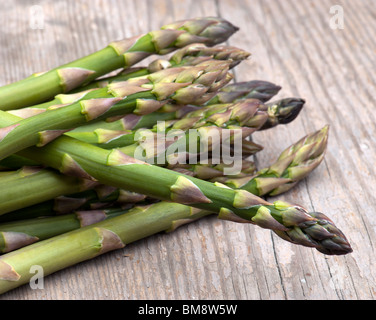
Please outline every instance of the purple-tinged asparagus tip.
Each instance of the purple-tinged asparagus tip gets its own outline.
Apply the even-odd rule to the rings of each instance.
[[[267,109],[269,116],[268,120],[265,123],[260,130],[263,130],[271,128],[279,124],[287,124],[291,122],[296,119],[305,104],[305,100],[300,98],[286,98],[270,103],[266,104]]]

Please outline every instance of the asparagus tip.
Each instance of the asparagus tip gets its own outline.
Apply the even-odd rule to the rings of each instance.
[[[340,229],[336,227],[332,220],[329,219],[325,214],[318,212],[308,212],[303,208],[295,206],[296,207],[291,207],[282,213],[283,224],[288,226],[289,230],[287,231],[283,231],[275,230],[274,232],[282,238],[293,243],[315,248],[320,252],[327,255],[343,255],[351,253],[353,251],[349,242]]]

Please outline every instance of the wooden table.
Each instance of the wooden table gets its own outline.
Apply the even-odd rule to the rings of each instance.
[[[305,135],[326,125],[330,125],[329,145],[324,162],[306,179],[291,191],[279,198],[305,206],[309,210],[321,211],[330,216],[347,236],[354,250],[352,254],[344,256],[326,256],[312,249],[293,245],[282,240],[269,231],[249,225],[231,223],[209,218],[182,227],[172,234],[159,234],[46,277],[43,290],[33,290],[27,285],[2,295],[0,299],[246,299],[254,300],[293,299],[374,299],[376,295],[375,279],[376,185],[375,165],[376,161],[376,115],[375,111],[376,49],[373,33],[376,28],[374,0],[338,0],[331,13],[331,4],[324,0],[239,0],[157,0],[21,1],[2,1],[0,35],[1,85],[16,81],[36,72],[46,70],[103,48],[111,41],[157,29],[163,24],[186,18],[217,15],[225,18],[241,28],[227,43],[252,51],[252,57],[234,70],[236,82],[257,79],[271,81],[283,87],[278,97],[296,96],[306,98],[306,105],[298,118],[291,124],[255,134],[253,139],[266,147],[255,159],[260,168],[274,161],[282,150]],[[38,21],[38,9],[43,11],[43,19]],[[341,7],[344,15],[343,30],[341,26]]]

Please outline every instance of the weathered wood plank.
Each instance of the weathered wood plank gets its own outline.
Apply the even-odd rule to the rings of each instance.
[[[0,299],[270,299],[375,299],[375,234],[376,176],[374,166],[376,162],[376,146],[374,99],[376,95],[375,77],[375,43],[371,34],[375,29],[375,8],[370,0],[357,1],[343,0],[336,2],[344,8],[345,28],[336,30],[330,28],[330,6],[326,1],[230,0],[99,1],[60,1],[39,1],[45,16],[45,28],[41,30],[30,29],[29,11],[34,1],[13,1],[4,3],[0,16],[3,23],[0,28],[1,85],[24,78],[32,73],[45,70],[100,49],[110,41],[149,31],[171,21],[199,16],[220,15],[242,28],[228,43],[252,51],[252,57],[234,70],[236,81],[258,79],[271,81],[284,87],[278,97],[297,96],[306,98],[306,106],[298,118],[291,124],[255,134],[253,139],[266,147],[256,158],[259,167],[269,164],[286,147],[308,133],[330,124],[329,145],[325,160],[315,172],[293,190],[279,198],[328,214],[347,235],[354,249],[354,253],[343,257],[328,257],[310,249],[294,246],[282,240],[269,231],[249,226],[220,221],[212,217],[185,226],[170,234],[157,235],[130,245],[124,248],[59,272],[46,278],[44,290],[31,290],[27,285],[3,295]]]

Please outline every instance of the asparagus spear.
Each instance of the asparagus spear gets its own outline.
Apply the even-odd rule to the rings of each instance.
[[[121,152],[122,149],[105,150],[68,137],[63,136],[40,149],[32,147],[22,151],[21,155],[28,157],[43,164],[59,170],[64,174],[84,177],[104,184],[147,195],[153,198],[185,204],[201,209],[218,213],[221,218],[242,222],[253,223],[261,227],[282,231],[279,235],[289,239],[295,243],[316,248],[320,251],[335,254],[348,252],[348,242],[341,234],[333,233],[326,223],[322,224],[325,219],[316,217],[316,214],[311,214],[305,209],[299,206],[284,204],[282,206],[280,202],[270,203],[244,190],[236,190],[221,187],[212,183],[177,173],[171,170],[148,164],[130,157]]]
[[[317,167],[322,161],[324,157],[327,144],[329,127],[326,126],[321,129],[300,139],[300,140],[284,150],[278,158],[276,162],[269,167],[260,170],[253,176],[235,178],[231,177],[218,177],[211,180],[213,183],[215,181],[220,182],[232,188],[241,188],[259,196],[264,195],[275,196],[288,191]]]
[[[177,119],[182,117],[191,111],[196,110],[202,106],[185,105],[185,106],[174,107],[172,111],[159,112],[159,111],[144,115],[129,114],[115,121],[98,121],[78,127],[65,134],[78,139],[84,136],[83,131],[88,136],[84,139],[92,139],[92,132],[99,128],[101,129],[122,131],[123,130],[136,130],[142,128],[150,128],[155,125],[158,121],[167,121]],[[269,128],[281,123],[285,124],[292,120],[297,116],[304,104],[303,100],[298,98],[291,98],[280,100],[265,104],[265,110],[270,118],[264,125],[262,129],[266,129],[266,123]],[[235,100],[256,99],[266,103],[266,99],[261,100],[257,98],[262,94],[272,97],[272,90],[275,94],[278,87],[271,83],[260,81],[249,81],[249,86],[242,91],[247,93],[240,97],[237,94]],[[233,88],[235,93],[238,94],[237,83],[229,86]],[[228,96],[224,104],[235,103]],[[217,96],[223,96],[224,92],[218,92]],[[227,93],[232,94],[230,88]],[[93,142],[98,143],[94,138]],[[12,111],[12,114],[17,114]],[[162,107],[161,110],[166,107]]]
[[[3,215],[0,220],[0,253],[9,252],[37,241],[43,240],[66,232],[116,216],[125,212],[134,205],[145,200],[145,196],[106,186],[100,186],[92,190],[78,193],[69,197],[64,196],[20,210],[11,212],[7,215]],[[171,169],[182,173],[186,173],[203,179],[207,179],[223,175],[223,170],[224,164],[214,165],[201,165],[196,165],[183,166],[175,165]],[[255,169],[253,162],[244,161],[243,166],[242,175],[254,173]],[[93,209],[96,205],[102,206],[110,202],[110,207]],[[122,207],[118,206],[123,203]]]
[[[251,127],[251,131],[247,131],[247,135],[262,125],[265,121],[265,116],[260,118],[257,114],[257,109],[260,103],[253,100],[245,100],[232,105],[220,106],[222,105],[215,106],[205,109],[200,113],[200,117],[195,117],[196,113],[187,115],[188,123],[183,119],[172,124],[171,129],[182,128],[187,129],[187,124],[191,127],[198,127],[206,124],[206,121],[214,121],[212,114],[214,108],[217,113],[220,107],[221,111],[226,110],[230,111],[231,115],[223,113],[218,114],[224,115],[225,119],[216,118],[215,122],[222,125],[226,124],[227,128],[237,124]],[[69,184],[63,183],[60,187],[60,189],[49,186],[46,192],[39,192],[35,196],[35,192],[27,192],[28,197],[16,197],[14,193],[20,193],[16,183],[23,185],[30,180],[19,179],[13,182],[12,188],[7,188],[1,196],[6,196],[0,207],[0,214],[6,213],[50,199],[49,197],[72,193],[69,189]],[[129,147],[127,151],[122,149],[128,155],[134,155],[133,150],[139,147],[139,143]],[[45,179],[52,174],[52,183],[56,182],[55,174],[45,170],[43,172]],[[180,139],[173,145],[177,146],[182,143],[186,146],[186,140]],[[43,174],[41,173],[33,178],[33,184],[29,183],[28,186],[36,185],[38,176]],[[159,152],[166,152],[169,150],[166,144],[164,151],[162,148]],[[153,153],[150,158],[154,158],[161,155]],[[7,115],[11,118],[16,116]],[[73,192],[76,190],[72,188]]]
[[[99,128],[107,130],[125,131],[126,130],[136,130],[142,128],[150,128],[155,125],[158,121],[168,121],[180,118],[192,110],[194,110],[199,107],[189,105],[170,112],[155,112],[144,115],[129,114],[116,121],[98,121],[78,127],[64,134],[80,140],[92,143],[101,143],[97,135],[94,131]],[[270,98],[279,91],[280,87],[269,82],[256,80],[243,83],[236,83],[225,87],[218,92],[218,96],[223,97],[224,94],[231,94],[234,90],[236,99],[257,99],[261,96]],[[290,110],[291,114],[296,113],[295,108],[290,108],[290,105],[282,99],[280,102],[266,103],[268,115],[270,117],[261,129],[265,128],[266,123],[286,123],[285,118],[292,119],[285,111]],[[30,166],[39,165],[36,162],[16,155],[12,155],[4,159],[0,160],[0,168],[7,169],[18,169],[25,165]],[[243,152],[245,156],[249,156],[260,150],[262,147],[244,139],[243,144]],[[36,113],[30,113],[31,108],[25,108],[18,110],[7,111],[22,118],[26,118]],[[274,107],[274,105],[284,104],[283,112],[279,112],[279,108]],[[20,120],[14,117],[11,119],[7,118],[9,122],[4,122],[8,124]],[[232,103],[229,96],[225,98],[226,103]],[[239,98],[238,93],[242,92],[243,96]],[[259,101],[267,102],[266,98]],[[301,99],[295,99],[297,102]],[[298,102],[295,105],[299,107]],[[0,113],[1,116],[5,113]],[[294,106],[294,99],[292,101]]]
[[[23,179],[18,179],[12,182],[12,188],[4,187],[6,190],[0,194],[0,198],[5,200],[0,200],[0,214],[2,214],[41,202],[63,194],[68,195],[77,190],[75,188],[71,188],[69,183],[63,183],[57,188],[52,187],[56,182],[56,174],[45,168],[43,171],[27,180]],[[229,106],[228,110],[230,110],[234,115],[226,118],[227,122],[222,121],[217,117],[216,122],[229,125],[241,124],[250,126],[249,130],[254,131],[264,123],[266,117],[259,117],[256,112],[259,102],[251,100],[246,100]],[[201,114],[201,119],[199,122],[197,117],[187,117],[191,125],[197,127],[205,124],[204,118],[208,121],[211,114],[210,108]],[[169,151],[171,146],[166,143],[164,149],[154,150],[152,154],[148,153],[151,160]],[[39,192],[38,188],[34,188],[36,187],[39,175],[44,177],[44,182],[49,188],[43,192]],[[122,149],[124,153],[130,156],[134,156],[134,152],[141,144],[137,143]],[[187,123],[181,122],[185,119],[171,123],[171,129],[182,128],[186,129]],[[25,194],[20,195],[18,185],[25,186],[32,186],[34,187]],[[171,145],[177,147],[180,145],[186,146],[187,141],[193,143],[182,138]],[[260,150],[260,146],[252,143],[252,148],[253,152]],[[95,185],[86,183],[86,187],[94,187]],[[247,151],[250,151],[250,141],[247,146]],[[46,180],[51,174],[51,182]],[[33,181],[33,183],[25,184],[29,181]],[[141,146],[145,149],[145,144]],[[251,132],[248,130],[247,135]],[[164,161],[161,165],[165,165]]]
[[[36,104],[51,99],[57,94],[67,92],[100,76],[122,67],[129,67],[153,54],[166,54],[174,50],[185,46],[191,43],[204,43],[211,46],[225,41],[239,29],[224,19],[212,17],[199,18],[175,22],[164,26],[159,30],[154,31],[141,35],[111,43],[105,48],[87,56],[35,76],[4,86],[0,88],[0,110],[6,110],[15,109]]]
[[[3,178],[0,187],[0,215],[6,215],[0,217],[0,221],[18,219],[18,216],[25,217],[44,215],[53,210],[62,213],[67,210],[72,210],[77,209],[82,205],[93,203],[100,203],[114,201],[125,202],[130,195],[124,190],[112,190],[113,192],[110,197],[108,192],[102,192],[110,189],[107,189],[95,182],[84,178],[80,179],[63,175],[61,181],[59,181],[59,174],[52,169],[39,167],[30,168],[22,168],[15,172],[7,172]],[[189,165],[190,175],[194,175],[199,178],[207,179],[210,174],[223,175],[225,166],[217,165],[212,166],[199,164],[195,165]],[[138,143],[121,149],[126,155],[133,156],[136,149],[140,147]],[[252,146],[252,152],[260,151],[261,146]],[[27,158],[17,156],[27,162],[38,163]],[[253,165],[244,166],[244,160],[242,160],[243,164],[242,168],[252,169]],[[71,199],[76,192],[79,192],[78,199]],[[33,206],[26,212],[22,208]],[[247,145],[245,151],[249,152],[250,147]],[[150,155],[151,158],[158,155],[156,149],[154,156]],[[165,166],[169,163],[161,163],[160,166]],[[46,201],[50,202],[47,204],[39,204]],[[57,198],[57,203],[51,199]],[[65,195],[64,199],[59,197]],[[34,174],[25,174],[28,172]]]
[[[326,144],[322,142],[327,136],[327,129],[326,127],[304,138],[285,150],[274,164],[267,168],[260,170],[257,174],[253,176],[252,180],[258,182],[259,188],[253,190],[257,195],[262,196],[270,194],[270,188],[271,182],[265,176],[265,172],[273,172],[273,177],[275,181],[278,180],[278,187],[281,192],[289,190],[293,185],[290,179],[283,179],[285,173],[290,169],[294,170],[298,167],[304,167],[307,161],[306,157],[300,157],[296,154],[303,154],[309,144],[303,143],[309,140],[313,143],[316,139],[317,145],[321,145],[321,147],[315,149],[315,155],[311,151],[312,157],[315,156],[319,160],[324,153]],[[14,224],[18,227],[15,231],[10,228],[5,229],[8,231],[14,231],[23,232],[30,236],[24,238],[29,239],[31,234],[27,232],[28,227],[22,229],[22,225],[34,225],[33,220],[29,220],[30,224],[26,221]],[[271,168],[280,167],[281,159],[287,158],[285,157],[293,151],[295,161],[291,161],[285,164],[286,170],[272,170]],[[313,171],[316,166],[308,166],[305,170],[305,175],[295,175],[294,180],[294,184],[305,177],[308,171]],[[213,174],[213,170],[205,171],[209,167],[205,167],[204,173],[209,179]],[[177,166],[184,169],[189,168],[189,164],[185,166]],[[9,246],[15,247],[17,245],[9,242]],[[54,219],[51,219],[49,223],[55,224]],[[31,235],[38,236],[37,231]],[[252,164],[251,167],[246,167],[246,171],[249,168],[253,169]],[[167,208],[171,203],[166,202]],[[56,230],[57,227],[53,226],[52,229]],[[0,230],[3,230],[2,226],[0,224]],[[210,169],[215,169],[215,167],[210,167]],[[201,170],[195,171],[200,173]],[[244,186],[239,187],[244,189]],[[278,233],[278,230],[274,232]]]
[[[33,191],[29,191],[30,196],[18,195],[19,201],[11,206],[4,208],[0,205],[1,211],[6,213],[0,216],[0,223],[4,222],[56,215],[66,214],[76,210],[101,209],[115,205],[127,207],[131,203],[137,203],[142,202],[147,198],[144,195],[104,185],[92,185],[86,190],[75,193],[78,187],[72,183],[66,188],[64,186],[50,186],[50,193],[44,196],[39,196],[37,192]],[[20,180],[12,186],[16,191],[12,192],[10,196],[17,192],[19,185],[25,184],[25,180]],[[48,184],[48,175],[50,170],[45,170],[45,179],[40,181],[40,187],[43,188],[45,184],[46,179]],[[34,197],[38,199],[38,202],[34,201]],[[56,185],[60,182],[55,181]],[[38,185],[35,181],[34,186]]]
[[[219,105],[212,105],[187,114],[180,120],[172,121],[170,129],[180,129],[197,128],[201,126],[206,126],[210,124],[215,124],[229,128],[235,128],[241,125],[248,126],[247,135],[256,130],[265,122],[265,114],[257,114],[257,110],[260,106],[260,102],[256,100],[246,99],[233,104]],[[51,187],[48,189],[48,193],[42,193],[29,192],[27,199],[13,196],[14,192],[18,192],[17,183],[24,183],[23,179],[15,182],[12,188],[7,188],[5,200],[1,202],[0,210],[0,214],[2,214],[32,205],[42,201],[48,200],[52,196],[56,197],[63,194],[67,195],[72,193],[75,189],[70,190],[69,184],[63,183],[60,189]],[[122,144],[127,145],[121,138],[125,138],[125,142],[134,142],[134,135],[124,135],[124,131],[111,133],[103,130],[94,132],[100,140],[99,142],[104,142],[115,137],[122,136],[108,143],[105,148],[118,147]],[[165,149],[156,150],[150,157],[149,161],[157,156],[161,157],[163,152],[165,153],[174,147],[178,149],[181,144],[186,148],[186,142],[193,143],[184,137],[170,145],[165,144]],[[244,141],[244,148],[243,153],[249,155],[262,149],[262,147],[252,142]],[[134,156],[134,151],[141,146],[137,143],[123,150],[127,155]],[[45,170],[45,180],[48,176],[48,170]],[[55,183],[56,179],[55,174],[51,183]],[[38,177],[34,177],[35,185]],[[216,171],[217,177],[220,172]],[[16,197],[19,201],[15,201]]]
[[[99,191],[108,189],[111,191],[104,198],[98,199],[99,192],[95,192],[92,190],[79,193],[75,198],[62,197],[21,210],[7,214],[12,220],[0,222],[0,253],[9,252],[25,246],[35,242],[50,238],[54,236],[80,228],[126,212],[126,209],[117,207],[118,203],[114,207],[93,210],[88,208],[84,211],[83,205],[95,201],[109,201],[113,200],[131,202],[129,201],[141,202],[145,197],[134,195],[128,192],[125,196],[121,194],[121,190],[105,186],[99,186],[102,187]],[[176,165],[172,169],[179,172],[190,172],[193,176],[209,179],[223,174],[223,169],[221,165],[198,165],[182,166]],[[242,174],[246,175],[254,172],[254,164],[251,162],[244,162]],[[131,208],[134,203],[127,207]],[[166,206],[170,205],[166,201]],[[116,194],[115,198],[112,194]],[[16,215],[16,220],[13,219]]]
[[[123,207],[129,207],[144,200],[145,196],[128,192],[107,186],[100,186],[91,190],[68,196],[62,196],[50,201],[45,202],[1,216],[0,221],[0,253],[8,252],[30,244],[34,242],[39,241],[112,217],[119,215],[127,211]],[[171,169],[176,171],[205,179],[222,176],[224,164],[210,165],[179,165],[171,166]],[[255,169],[253,162],[248,161],[244,161],[243,166],[242,175],[254,173]],[[103,208],[92,209],[92,205],[107,203],[114,204],[107,209]],[[127,203],[127,206],[117,207],[122,203]]]
[[[295,98],[285,98],[269,103],[265,104],[266,108],[263,110],[268,112],[268,118],[266,122],[260,129],[261,130],[268,129],[280,124],[287,124],[293,121],[298,115],[302,109],[305,103],[305,99]]]
[[[27,246],[9,253],[0,256],[0,294],[27,283],[31,279],[30,267],[37,264],[43,268],[44,276],[86,260],[91,259],[101,254],[124,246],[130,243],[165,230],[173,230],[179,224],[199,218],[210,213],[195,213],[195,209],[182,205],[171,203],[167,206],[163,203],[147,207],[138,207],[126,213],[110,219],[45,240]]]
[[[164,130],[166,134],[174,130],[180,130],[188,132],[189,129],[197,129],[204,126],[215,126],[226,129],[241,129],[246,131],[245,135],[249,135],[253,132],[261,127],[267,120],[268,114],[263,111],[259,111],[262,107],[260,101],[252,99],[247,99],[231,104],[222,104],[199,108],[195,111],[189,112],[179,119],[175,119],[168,121],[160,122],[147,132],[152,133],[158,133],[160,125],[165,125]],[[79,131],[68,133],[66,135],[80,140],[85,142],[92,143],[107,149],[127,146],[138,142],[138,137],[143,130],[111,130],[99,128],[91,132],[83,132]],[[186,136],[189,137],[189,132]]]
[[[91,89],[102,88],[113,82],[125,81],[131,78],[142,76],[168,68],[184,66],[193,66],[203,62],[209,59],[220,60],[227,60],[231,61],[230,68],[233,68],[243,60],[247,59],[251,54],[242,49],[230,46],[221,46],[209,47],[202,43],[192,43],[178,50],[169,60],[161,59],[154,60],[146,67],[129,68],[124,70],[116,75],[99,79],[91,82],[87,85],[79,87],[74,90],[72,90],[70,94],[59,94],[51,101],[33,106],[33,108],[46,108],[53,105],[69,103],[76,100],[81,95],[76,93],[85,92]]]
[[[6,253],[28,245],[37,241],[39,241],[83,227],[124,213],[128,211],[120,208],[111,208],[111,209],[79,211],[69,214],[59,216],[42,218],[30,219],[20,221],[4,223],[0,225],[0,253]]]
[[[170,68],[143,77],[131,79],[125,82],[112,83],[106,88],[96,90],[97,98],[77,102],[69,105],[51,109],[29,118],[24,119],[0,129],[0,159],[33,145],[42,146],[67,131],[89,121],[105,119],[109,117],[129,113],[146,114],[158,109],[163,105],[170,101],[182,104],[187,104],[205,101],[205,94],[210,95],[230,81],[231,77],[228,72],[229,61],[210,60],[193,67]],[[2,111],[0,125],[9,124],[6,119],[13,116]]]
[[[47,275],[113,250],[120,249],[130,243],[163,231],[171,232],[182,225],[212,214],[208,211],[197,210],[191,207],[175,203],[160,202],[147,207],[137,207],[124,214],[42,241],[30,245],[12,252],[0,256],[0,294],[27,283],[33,275],[29,272],[31,265],[38,265],[42,267],[45,275]],[[312,234],[316,234],[319,229],[330,230],[332,238],[341,239],[342,246],[332,244],[332,250],[325,249],[322,253],[331,254],[345,254],[353,251],[342,234],[327,217],[320,213],[310,213],[320,221],[320,225],[314,223],[310,226]],[[295,233],[295,237],[299,237],[299,231],[291,231],[291,235]],[[283,203],[278,204],[283,207]],[[323,231],[318,233],[323,235]]]
[[[112,122],[101,121],[90,124],[65,133],[67,135],[85,142],[93,143],[107,149],[109,148],[120,147],[132,144],[136,142],[134,138],[135,134],[132,130],[149,127],[160,121],[170,121],[179,118],[193,117],[208,111],[209,109],[216,110],[228,108],[231,104],[226,104],[214,105],[204,108],[191,106],[187,106],[174,112],[163,113],[155,112],[142,116],[130,114],[116,121]],[[286,98],[274,102],[259,105],[259,110],[266,112],[267,116],[266,122],[257,130],[263,130],[271,128],[279,124],[286,124],[294,120],[304,104],[304,100],[297,98]],[[251,153],[247,153],[247,149],[244,149],[244,154],[249,155],[261,150],[260,146],[252,142],[244,141],[243,143],[244,147],[250,147]],[[0,165],[10,168],[17,168],[19,160],[12,156],[9,160],[0,162]],[[196,110],[187,113],[191,109]],[[241,98],[237,104],[241,103]],[[251,100],[246,98],[244,101]],[[203,118],[200,122],[205,120]]]
[[[111,148],[129,145],[135,142],[135,132],[131,131],[159,121],[165,121],[168,123],[175,123],[175,129],[178,123],[185,123],[184,129],[195,128],[201,125],[211,125],[216,124],[222,127],[229,127],[234,128],[235,122],[238,127],[242,125],[246,127],[245,116],[252,117],[253,124],[248,124],[260,130],[270,129],[280,124],[286,124],[294,120],[304,105],[304,100],[297,98],[287,98],[263,105],[255,99],[239,99],[237,103],[232,103],[212,105],[205,107],[191,108],[196,110],[187,113],[183,110],[167,113],[154,113],[146,115],[141,119],[136,118],[132,114],[114,122],[108,123],[104,122],[100,123],[95,123],[94,131],[85,131],[82,127],[64,134],[82,141],[95,144],[106,149]],[[230,117],[232,110],[238,108],[246,109],[245,105],[250,105],[250,102],[257,106],[260,111],[257,116],[252,111],[248,109],[248,113],[244,109],[242,122]],[[182,120],[176,121],[178,117]],[[253,147],[258,146],[253,143]],[[253,142],[245,143],[248,145]],[[190,109],[188,105],[186,110]],[[92,126],[87,129],[94,128]],[[182,126],[177,129],[182,129]],[[197,119],[195,122],[193,118]]]
[[[76,190],[83,190],[83,185],[77,184],[74,178],[61,175],[62,179],[60,185],[58,180],[59,176],[56,172],[46,169],[39,173],[40,179],[40,184],[38,185],[38,176],[34,176],[33,189],[28,189],[28,193],[20,193],[30,180],[25,179],[25,175],[18,174],[19,171],[32,172],[31,168],[22,168],[16,172],[11,172],[11,175],[16,175],[17,179],[10,184],[11,188],[9,192],[0,193],[0,223],[4,222],[34,218],[44,216],[67,214],[75,210],[84,210],[104,208],[116,204],[124,205],[130,203],[137,203],[145,200],[145,196],[141,194],[135,193],[105,185],[98,185],[94,183],[86,183],[86,190],[76,193]],[[170,165],[169,169],[206,180],[216,177],[224,176],[224,168],[229,166],[223,163],[217,164],[180,164]],[[238,176],[245,176],[255,173],[255,168],[254,163],[243,159],[241,171]],[[14,199],[9,204],[7,199]],[[69,179],[73,181],[70,183],[66,182]],[[43,170],[35,168],[34,173],[38,170]],[[42,193],[38,189],[43,189]]]
[[[39,166],[39,164],[34,161],[31,160],[24,157],[19,156],[15,154],[4,159],[0,160],[0,170],[4,171],[15,170],[21,169],[24,166]]]
[[[44,215],[54,211],[61,213],[77,209],[84,205],[107,202],[126,202],[132,194],[123,190],[111,190],[111,187],[100,185],[96,182],[84,178],[80,179],[63,175],[59,183],[59,174],[50,168],[43,168],[40,166],[32,168],[22,168],[15,172],[8,172],[2,179],[2,183],[0,186],[0,221],[15,220],[20,218]],[[225,166],[217,165],[204,165],[200,163],[196,165],[192,164],[188,165],[189,171],[184,172],[202,179],[209,179],[209,176],[215,174],[215,176],[223,175]],[[135,151],[140,146],[136,144],[121,149],[126,155],[133,156]],[[245,165],[245,160],[241,160],[243,164],[242,168],[252,170],[253,164]],[[174,167],[173,165],[166,163],[161,163],[160,166],[166,166]],[[252,147],[254,152],[260,150],[255,147]],[[154,156],[150,155],[151,158],[158,155],[156,149]],[[25,157],[19,157],[28,161],[32,161]],[[26,172],[30,172],[34,175],[27,175]],[[135,200],[133,195],[130,200]],[[25,211],[26,207],[31,207]],[[73,195],[78,192],[77,196]],[[176,168],[180,165],[175,165]]]
[[[215,96],[208,101],[207,104],[213,104],[228,103],[236,101],[238,99],[243,99],[252,98],[257,99],[263,102],[267,102],[280,91],[281,87],[273,84],[269,82],[260,80],[251,80],[253,81],[248,81],[231,84],[224,87],[220,89],[216,96]]]
[[[40,167],[23,167],[12,174],[2,178],[0,186],[1,203],[0,204],[0,214],[1,214],[32,205],[55,197],[59,195],[79,192],[93,188],[93,187],[98,184],[90,180],[69,176],[64,176],[53,170],[43,169]]]
[[[306,238],[303,229],[293,225],[288,218],[288,222],[284,222],[283,212],[288,211],[288,215],[297,216],[305,221],[318,225],[319,220],[313,217],[304,209],[294,206],[281,208],[256,197],[245,191],[236,191],[224,189],[220,190],[215,186],[207,182],[179,174],[170,170],[147,165],[127,156],[118,149],[108,151],[67,137],[61,137],[56,141],[51,143],[42,149],[30,148],[21,153],[34,160],[57,169],[66,174],[77,174],[86,179],[98,180],[105,184],[144,194],[162,200],[172,200],[176,202],[188,203],[206,210],[220,212],[222,216],[233,217],[238,220],[252,222],[268,228],[279,228],[288,232],[294,226],[301,232],[301,236],[294,235],[295,241],[305,245],[316,246]],[[145,186],[143,178],[150,183]],[[92,155],[93,158],[88,159],[87,155]],[[189,199],[185,199],[186,195],[190,195]],[[324,245],[328,246],[327,242],[323,241]],[[329,242],[330,247],[333,242]],[[320,250],[324,250],[319,246]]]

